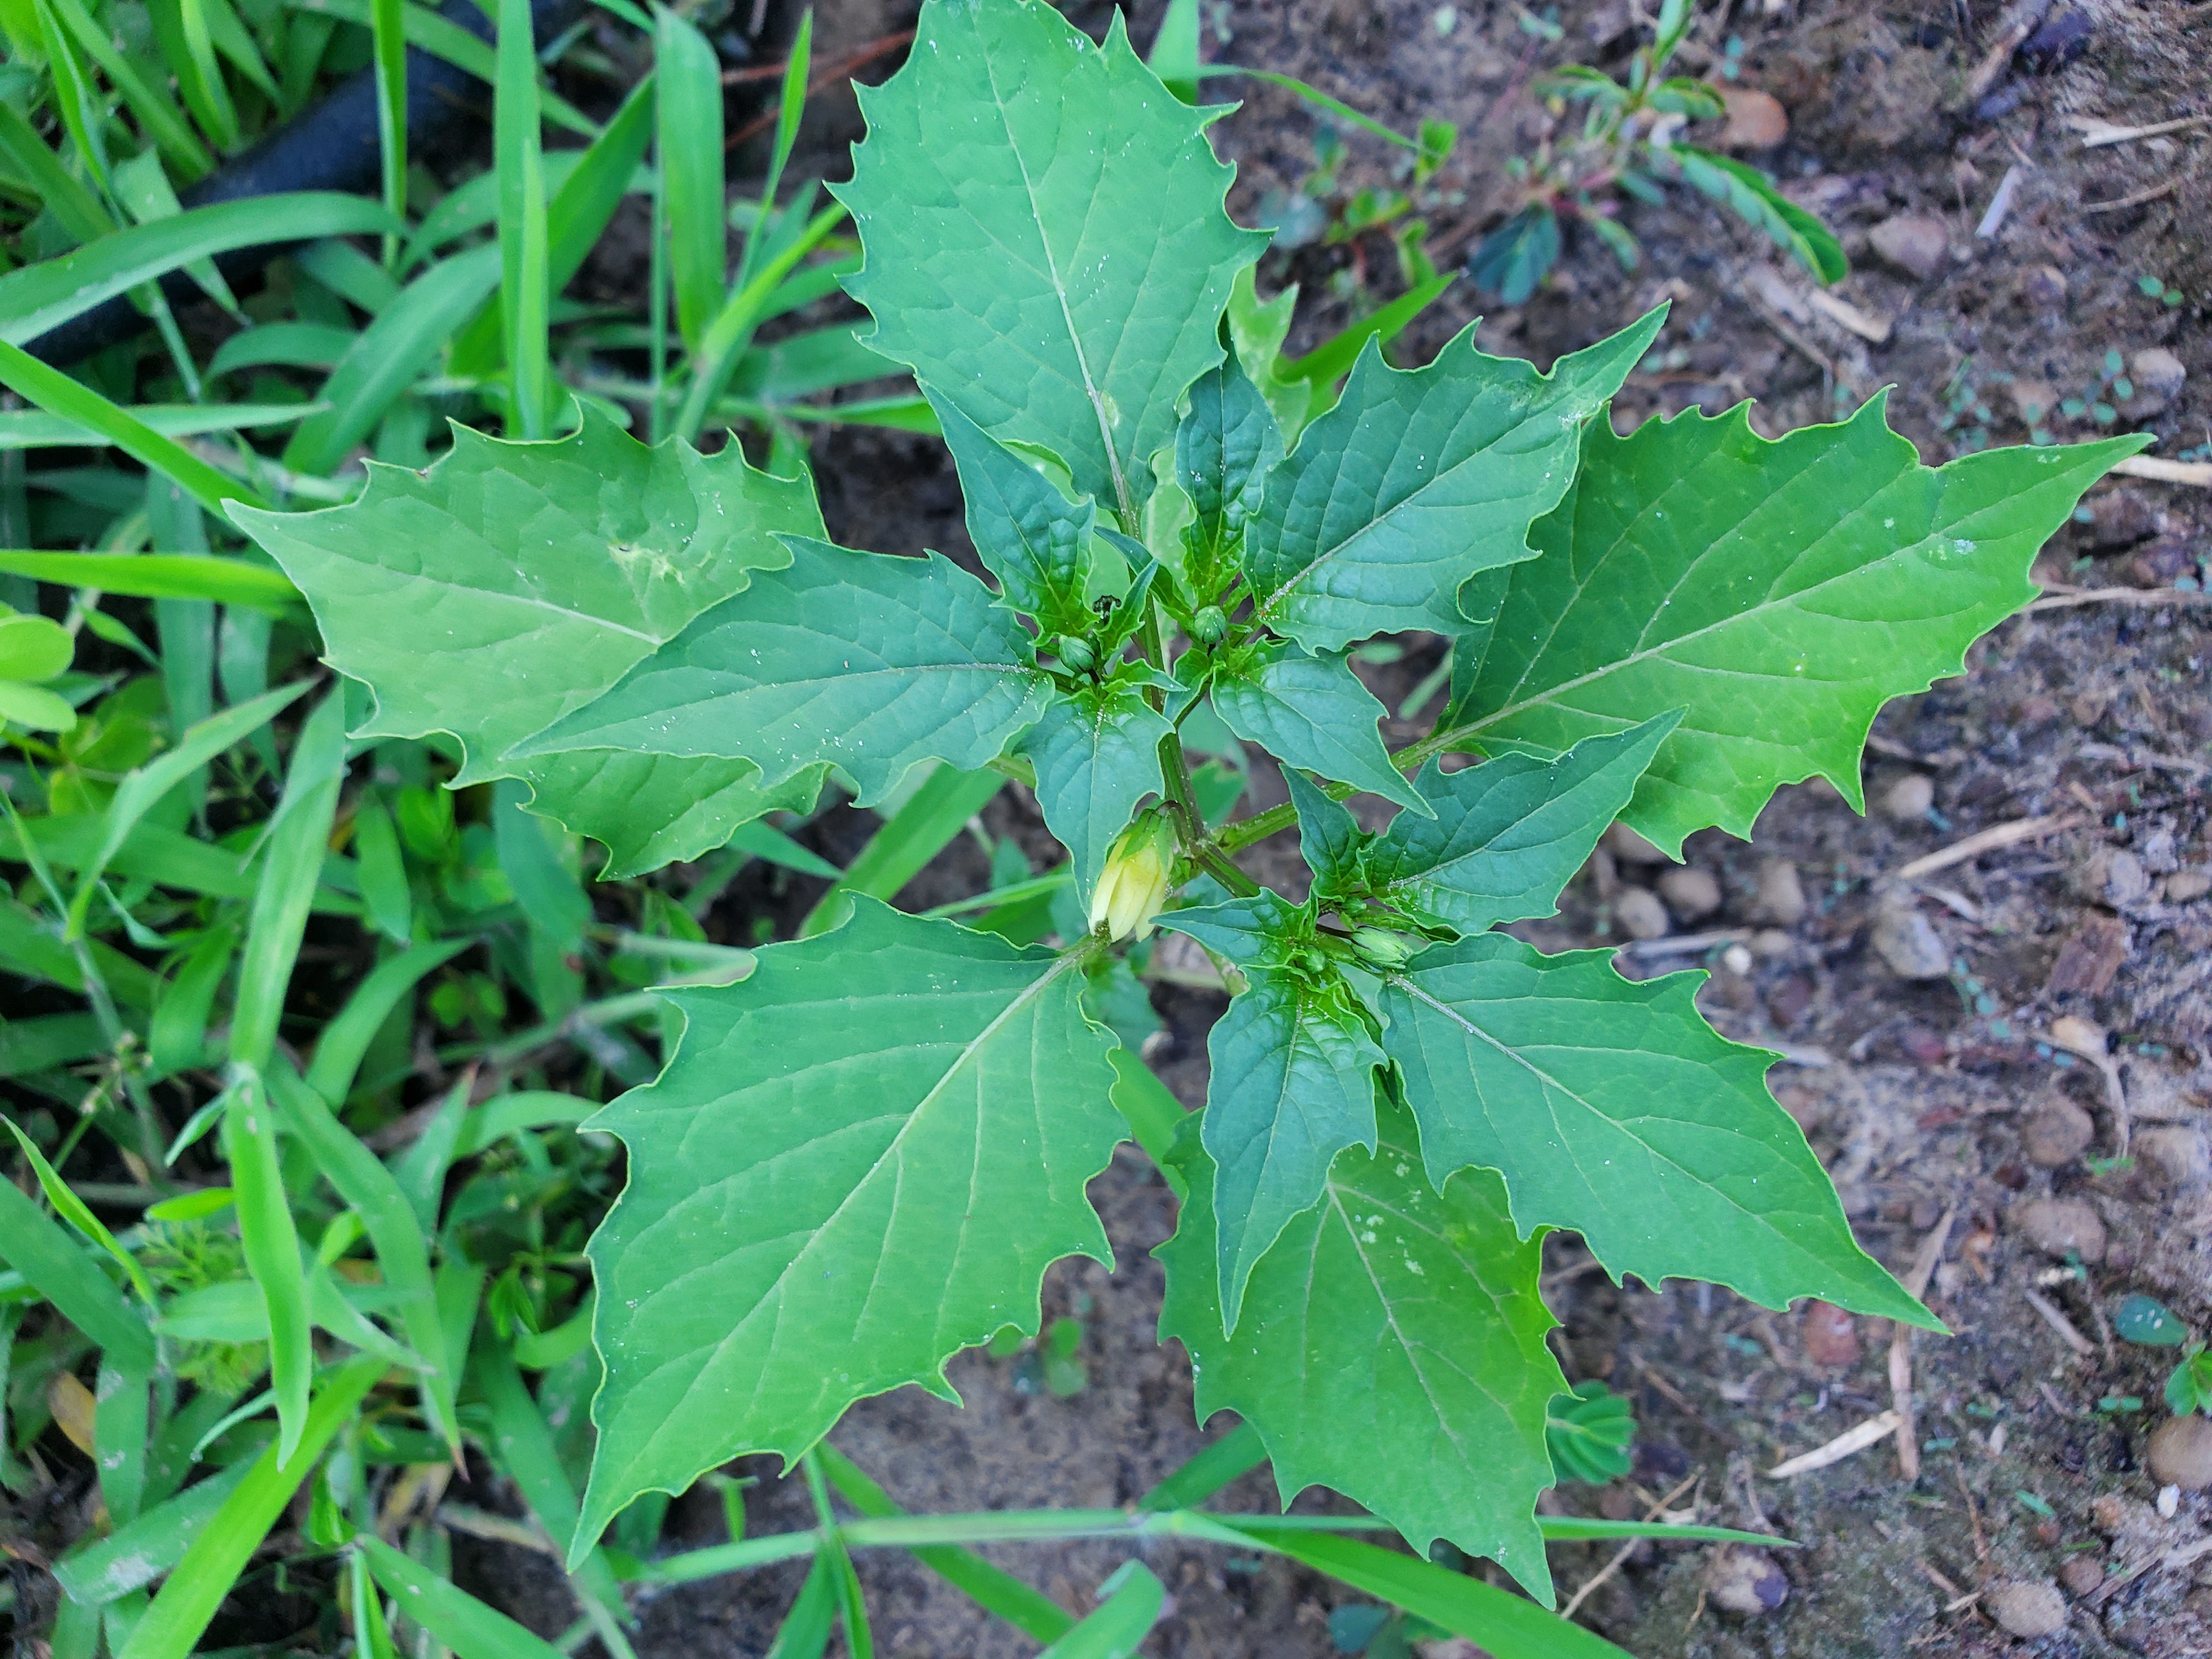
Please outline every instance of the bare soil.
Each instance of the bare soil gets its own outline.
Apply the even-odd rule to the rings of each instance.
[[[2174,1352],[2117,1340],[2112,1314],[2128,1294],[2154,1295],[2201,1332],[2212,1327],[2212,905],[2204,786],[2212,757],[2212,611],[2202,596],[2212,493],[2131,478],[2103,485],[2041,562],[2058,595],[1978,646],[1966,673],[1886,712],[1867,761],[1864,818],[1823,785],[1783,790],[1746,844],[1710,832],[1686,849],[1723,902],[1621,957],[1625,972],[1710,969],[1702,1003],[1723,1031],[1784,1054],[1771,1080],[1836,1178],[1866,1247],[1899,1271],[1940,1236],[1929,1300],[1956,1333],[1894,1353],[1887,1328],[1815,1307],[1772,1314],[1706,1287],[1613,1285],[1559,1240],[1551,1287],[1564,1363],[1632,1396],[1642,1429],[1632,1480],[1561,1504],[1632,1514],[1671,1492],[1675,1512],[1789,1534],[1780,1605],[1747,1618],[1717,1606],[1705,1551],[1638,1547],[1582,1605],[1579,1616],[1639,1656],[2212,1654],[2212,1518],[2201,1494],[2160,1495],[2144,1458]],[[1542,291],[1480,324],[1483,347],[1545,363],[1671,300],[1661,346],[1615,404],[1615,424],[1751,398],[1765,433],[1834,417],[1891,386],[1890,417],[1930,462],[2029,436],[2025,406],[2109,396],[2110,364],[2162,347],[2188,370],[2178,392],[2039,420],[2060,439],[2141,428],[2168,458],[2212,441],[2212,129],[2198,126],[2085,149],[2075,119],[2145,127],[2211,110],[2212,9],[2167,0],[2091,0],[2078,58],[1999,79],[1979,118],[1951,106],[2001,24],[1992,1],[1729,0],[1693,36],[1692,68],[1728,64],[1787,111],[1788,137],[1748,155],[1841,233],[1856,267],[1835,293],[1888,334],[1874,343],[1814,305],[1808,282],[1744,228],[1685,193],[1625,211],[1644,254],[1633,273],[1579,235]],[[1066,1262],[1047,1279],[1043,1311],[1082,1318],[1090,1386],[1068,1400],[1032,1390],[1020,1361],[967,1354],[951,1370],[964,1409],[908,1390],[857,1407],[833,1440],[916,1511],[1126,1504],[1202,1445],[1182,1354],[1153,1339],[1172,1200],[1128,1148],[1093,1188],[1116,1246],[1115,1270]],[[1459,124],[1461,148],[1424,210],[1445,264],[1513,204],[1506,163],[1554,118],[1526,90],[1533,75],[1571,58],[1617,68],[1632,44],[1631,3],[1571,0],[1544,12],[1556,40],[1516,5],[1403,0],[1206,1],[1206,56],[1293,73],[1406,131],[1430,116]],[[1176,1548],[1147,1556],[1176,1601],[1144,1651],[1174,1657],[1330,1654],[1327,1610],[1356,1596],[1283,1564]],[[841,429],[815,447],[831,531],[852,544],[969,556],[950,463],[927,441]],[[783,1570],[682,1588],[644,1603],[638,1648],[648,1658],[763,1654],[799,1577]],[[901,1659],[1034,1650],[902,1555],[861,1561],[880,1651]],[[1386,236],[1268,256],[1262,287],[1303,286],[1294,345],[1322,338],[1401,284]],[[1242,170],[1231,207],[1244,220],[1312,168],[1316,113],[1276,88],[1233,82],[1246,106],[1218,131]],[[1601,853],[1550,921],[1520,930],[1548,950],[1620,941],[1620,901],[1662,872]],[[477,1586],[550,1632],[574,1617],[558,1583],[513,1553],[486,1546],[461,1564]],[[1162,987],[1160,1071],[1195,1106],[1218,997]],[[1895,1438],[1795,1479],[1761,1473],[1896,1406],[1913,1407],[1919,1473],[1905,1477]],[[1091,1546],[988,1553],[1078,1610],[1124,1552]],[[812,886],[771,873],[732,890],[714,924],[733,939],[804,913]],[[2021,1647],[1992,1621],[2002,1580],[2055,1583],[2065,1567],[2064,1629]],[[817,50],[826,60],[909,25],[911,4],[828,0]],[[1882,262],[1869,233],[1901,214],[1931,216],[1947,246],[1924,281]],[[2087,1206],[2105,1235],[2056,1256],[2022,1231],[2025,1206],[2053,1197]],[[1406,338],[1400,361],[1421,362],[1482,307],[1462,282]],[[819,100],[805,142],[833,178],[859,122],[844,94]],[[929,903],[984,884],[981,854],[957,847],[902,900]],[[2038,832],[1909,881],[1903,866],[1983,831],[2036,819]],[[806,1524],[805,1494],[751,1465],[756,1528]],[[1393,704],[1437,659],[1440,641],[1419,641],[1372,678]],[[1351,134],[1343,185],[1394,183],[1394,152]],[[1880,943],[1903,930],[1940,954],[1936,978],[1902,978]],[[1010,788],[988,817],[1043,851],[1034,806]],[[840,811],[814,831],[833,855],[856,849],[872,820]],[[720,1513],[679,1504],[669,1542],[714,1540]],[[1609,1553],[1585,1546],[1555,1557],[1570,1591],[1607,1565]],[[1796,872],[1802,915],[1772,908],[1773,861]],[[1295,852],[1275,845],[1262,875],[1294,884]],[[1988,235],[1976,230],[2008,173],[2010,210]],[[1226,1495],[1242,1507],[1273,1501],[1263,1475]],[[2176,307],[2142,291],[2146,276],[2183,290]],[[1160,7],[1133,9],[1140,44]],[[1099,30],[1106,6],[1067,8]]]

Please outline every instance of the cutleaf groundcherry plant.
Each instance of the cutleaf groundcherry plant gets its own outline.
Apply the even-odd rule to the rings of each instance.
[[[1661,326],[1656,312],[1540,372],[1454,338],[1423,368],[1396,369],[1370,343],[1340,389],[1277,375],[1287,307],[1259,303],[1249,275],[1267,240],[1230,220],[1207,110],[1178,102],[1115,30],[1099,46],[1037,0],[929,0],[907,67],[863,98],[869,131],[841,195],[866,249],[849,289],[874,318],[867,344],[910,368],[940,419],[987,580],[939,556],[891,557],[829,542],[811,484],[673,442],[648,450],[588,408],[571,436],[530,444],[470,435],[428,474],[379,466],[357,504],[311,515],[240,514],[313,604],[333,665],[374,693],[368,734],[452,733],[465,751],[458,781],[521,779],[538,811],[604,842],[623,873],[702,854],[763,811],[809,805],[829,781],[877,803],[915,766],[994,767],[1029,787],[1067,856],[1090,933],[1053,948],[857,900],[842,927],[765,950],[741,983],[669,990],[684,1030],[663,1073],[592,1121],[628,1146],[629,1187],[591,1244],[604,1378],[578,1557],[629,1501],[746,1452],[800,1456],[855,1400],[912,1382],[947,1396],[946,1360],[1010,1325],[1036,1330],[1040,1273],[1065,1255],[1112,1255],[1085,1187],[1132,1131],[1097,989],[1150,926],[1184,933],[1234,971],[1204,1109],[1150,1146],[1184,1193],[1161,1328],[1189,1352],[1201,1413],[1233,1408],[1261,1436],[1285,1496],[1321,1482],[1367,1505],[1421,1552],[1444,1538],[1551,1595],[1534,1501],[1552,1481],[1546,1408],[1564,1390],[1537,1277],[1544,1235],[1571,1229],[1613,1275],[1711,1279],[1775,1309],[1803,1296],[1926,1327],[1931,1316],[1856,1244],[1827,1178],[1763,1080],[1770,1056],[1722,1039],[1693,1006],[1694,973],[1630,982],[1601,951],[1545,956],[1498,927],[1543,915],[1615,819],[1670,851],[1709,825],[1744,835],[1778,785],[1822,775],[1857,805],[1861,746],[1883,701],[1959,671],[1968,644],[2030,599],[2033,555],[2133,440],[1977,453],[1931,471],[1871,402],[1847,421],[1765,441],[1740,409],[1614,429],[1608,403]],[[1410,629],[1452,639],[1449,704],[1429,736],[1390,753],[1346,650]],[[1224,823],[1202,811],[1180,732],[1200,711],[1280,763],[1292,805]],[[1312,877],[1303,901],[1258,885],[1237,854],[1294,830]],[[1395,810],[1375,831],[1343,803],[1358,792]]]

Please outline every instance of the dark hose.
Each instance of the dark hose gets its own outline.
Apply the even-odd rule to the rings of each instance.
[[[325,97],[179,195],[186,208],[302,190],[371,192],[380,185],[380,144],[374,71],[371,68],[349,77]],[[476,76],[412,46],[406,51],[407,126],[410,153],[422,154],[486,113],[483,86]],[[53,366],[73,363],[149,325],[128,296],[118,296],[78,315],[27,343],[24,349]],[[282,225],[271,222],[272,240],[216,256],[216,263],[228,280],[246,279],[298,242],[282,239]],[[542,41],[565,27],[580,11],[584,0],[534,0],[533,27]],[[473,0],[447,0],[439,15],[488,43],[495,38],[492,21]],[[188,300],[199,291],[186,273],[179,270],[162,278],[162,289],[173,301]]]

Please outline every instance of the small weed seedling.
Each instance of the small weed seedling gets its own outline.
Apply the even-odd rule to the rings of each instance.
[[[1533,156],[1516,157],[1511,164],[1522,183],[1522,204],[1478,245],[1468,260],[1468,276],[1511,306],[1527,300],[1559,256],[1563,216],[1585,225],[1631,270],[1641,258],[1638,240],[1616,216],[1620,194],[1656,204],[1666,182],[1684,182],[1761,231],[1823,284],[1837,282],[1848,269],[1840,245],[1816,216],[1784,198],[1766,176],[1744,163],[1677,141],[1685,125],[1725,112],[1720,94],[1705,81],[1666,73],[1692,22],[1690,0],[1664,0],[1652,41],[1634,52],[1625,81],[1584,64],[1570,64],[1547,76],[1536,88],[1562,113],[1573,103],[1587,106],[1580,131],[1565,139],[1543,138]],[[1741,45],[1732,40],[1721,70],[1735,79]]]

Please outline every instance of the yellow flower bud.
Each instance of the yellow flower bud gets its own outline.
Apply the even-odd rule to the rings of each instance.
[[[1152,809],[1140,815],[1115,841],[1091,900],[1089,919],[1093,930],[1105,926],[1110,939],[1142,939],[1151,932],[1153,920],[1166,902],[1175,860],[1176,841],[1172,824],[1164,814]]]

